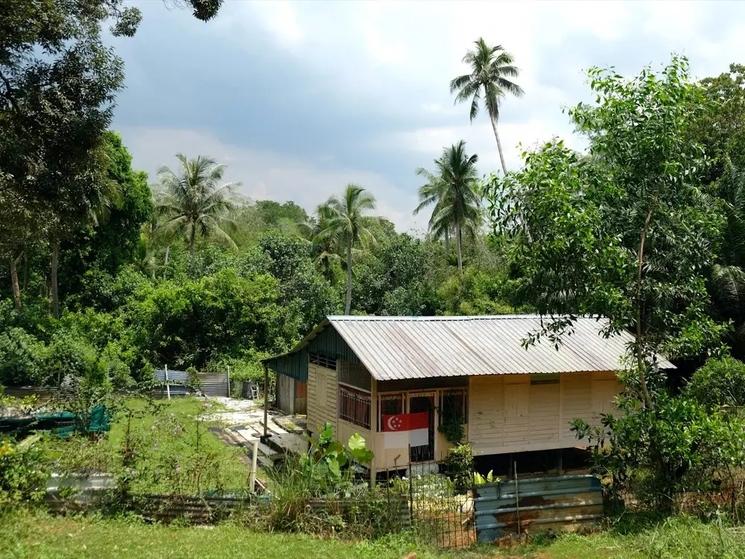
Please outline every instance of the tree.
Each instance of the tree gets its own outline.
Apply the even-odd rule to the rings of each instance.
[[[502,147],[497,128],[497,124],[500,114],[500,105],[503,97],[508,93],[520,97],[523,93],[522,88],[513,81],[519,74],[519,69],[515,66],[512,55],[505,51],[500,44],[490,48],[482,37],[474,42],[475,49],[467,52],[462,61],[470,66],[471,72],[453,79],[450,84],[450,92],[456,94],[455,102],[463,102],[470,101],[470,120],[472,121],[477,115],[482,101],[489,115],[496,141],[503,173],[507,173]]]
[[[96,269],[114,274],[124,265],[133,261],[140,245],[142,225],[151,219],[153,211],[152,197],[145,172],[133,171],[131,164],[132,158],[118,134],[109,131],[104,134],[105,143],[103,147],[106,161],[106,175],[111,187],[94,221],[84,222],[63,242],[60,269],[63,276],[69,278],[66,283],[67,293],[76,291],[86,271]]]
[[[370,242],[374,242],[374,238],[369,230],[372,220],[364,213],[375,208],[375,198],[361,186],[350,184],[346,188],[341,198],[334,196],[318,208],[320,229],[317,236],[320,240],[334,238],[338,243],[338,247],[345,252],[346,278],[345,315],[351,313],[353,275],[352,268],[353,249],[359,245],[364,246]]]
[[[480,201],[478,193],[476,163],[479,157],[475,154],[469,156],[465,151],[465,142],[461,140],[456,144],[443,150],[442,156],[434,161],[437,170],[433,173],[421,168],[416,173],[427,178],[427,183],[419,189],[420,202],[414,212],[415,213],[430,205],[435,206],[429,222],[429,227],[436,237],[443,236],[452,229],[455,233],[458,272],[463,272],[462,254],[463,230],[474,232],[480,220]]]
[[[594,105],[579,104],[570,113],[577,128],[589,137],[589,154],[584,157],[567,149],[561,142],[552,142],[525,157],[525,169],[502,180],[490,195],[497,229],[511,239],[511,266],[519,302],[535,304],[540,313],[558,317],[526,341],[549,335],[557,345],[579,313],[609,318],[608,334],[624,330],[634,332],[633,361],[626,378],[627,393],[638,398],[644,408],[654,408],[657,393],[664,392],[664,377],[659,370],[656,357],[661,353],[676,357],[698,356],[718,350],[726,326],[709,317],[709,297],[706,287],[707,273],[714,260],[723,219],[722,212],[701,181],[701,170],[706,163],[700,146],[690,141],[690,125],[703,102],[698,88],[689,80],[687,61],[676,56],[660,74],[647,68],[630,80],[611,70],[590,70],[591,85],[597,101]]]
[[[80,222],[93,218],[106,194],[107,183],[102,153],[103,135],[111,119],[114,97],[123,80],[122,62],[101,40],[101,24],[110,17],[113,22],[112,32],[117,35],[133,35],[139,21],[139,11],[131,8],[122,8],[120,0],[72,2],[28,2],[11,0],[0,15],[0,225],[0,237],[10,236],[15,240],[15,251],[22,251],[30,239],[46,241],[50,254],[49,281],[53,314],[59,313],[58,272],[60,244]]]
[[[202,237],[214,236],[230,246],[235,247],[235,243],[231,237],[223,228],[227,213],[234,205],[230,197],[232,190],[238,183],[220,184],[225,170],[224,165],[219,165],[212,159],[201,155],[191,160],[182,154],[176,154],[181,166],[180,172],[176,173],[167,167],[161,168],[158,173],[159,178],[160,196],[158,203],[158,210],[165,218],[165,227],[180,232],[186,237],[186,241],[190,254],[194,254],[195,243],[198,235]]]

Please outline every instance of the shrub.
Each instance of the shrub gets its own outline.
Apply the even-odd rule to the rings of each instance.
[[[444,463],[446,473],[453,479],[454,487],[457,492],[462,493],[471,488],[473,476],[473,454],[470,444],[460,444],[450,449]]]
[[[745,465],[745,449],[741,443],[745,434],[745,423],[737,417],[719,413],[711,413],[697,401],[686,397],[672,397],[662,394],[657,397],[656,407],[649,409],[641,409],[622,399],[620,403],[623,413],[618,417],[603,414],[600,427],[594,427],[581,420],[574,420],[573,427],[579,438],[588,438],[595,471],[605,477],[606,486],[616,498],[621,491],[632,491],[643,504],[659,510],[672,510],[680,493],[691,491],[709,491],[717,488],[723,477],[732,478],[734,472]]]
[[[18,443],[9,438],[0,439],[0,508],[24,502],[36,502],[42,499],[44,495],[48,473],[45,469],[41,457],[41,453],[36,444],[40,436],[34,435]]]
[[[686,389],[687,394],[709,409],[715,409],[721,407],[737,408],[745,405],[745,363],[730,356],[718,359],[710,359],[700,368],[694,374]]]
[[[45,352],[45,347],[41,342],[21,328],[13,327],[0,333],[0,383],[10,385],[30,384],[38,382],[41,375]]]
[[[75,379],[85,379],[92,384],[102,384],[106,378],[106,370],[98,358],[98,351],[85,339],[65,330],[59,330],[52,338],[48,348],[47,357],[44,363],[44,376],[46,382],[51,382],[57,385],[61,385],[64,379],[69,376]]]
[[[357,433],[350,437],[346,446],[335,440],[332,427],[327,423],[313,442],[307,454],[297,457],[288,457],[283,465],[270,471],[273,496],[269,521],[272,528],[281,530],[302,531],[312,531],[316,533],[333,533],[344,529],[351,524],[360,523],[362,518],[372,532],[377,532],[381,521],[382,496],[364,484],[356,483],[354,478],[357,464],[368,464],[374,456],[366,447],[365,440]],[[314,509],[311,505],[312,500],[322,498],[329,502],[329,507]],[[334,509],[333,503],[339,504]],[[389,519],[389,515],[382,515]]]

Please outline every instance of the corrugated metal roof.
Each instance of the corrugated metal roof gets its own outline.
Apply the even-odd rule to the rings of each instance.
[[[600,334],[607,321],[584,317],[577,319],[571,334],[565,335],[558,350],[547,339],[524,348],[522,342],[529,333],[541,328],[541,317],[537,315],[500,315],[495,316],[421,317],[329,316],[328,321],[349,346],[375,379],[382,380],[479,375],[612,371],[622,369],[621,360],[633,338],[630,334],[623,333],[607,338]],[[660,358],[660,367],[675,368],[669,361]]]

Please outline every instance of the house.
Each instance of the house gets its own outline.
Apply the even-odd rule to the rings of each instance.
[[[307,426],[311,434],[330,421],[341,441],[358,431],[375,453],[371,474],[405,467],[411,463],[443,460],[452,444],[443,432],[460,429],[477,457],[484,457],[585,447],[570,429],[570,421],[578,417],[595,422],[601,413],[612,411],[614,398],[622,388],[615,374],[633,336],[623,333],[607,338],[601,333],[606,321],[580,317],[558,349],[546,340],[524,347],[525,336],[541,327],[540,315],[504,315],[496,316],[419,317],[331,316],[310,332],[291,352],[265,360],[265,366],[278,373],[279,384],[288,394],[307,393]],[[425,437],[409,448],[404,439],[387,436],[392,427],[387,420],[403,413],[424,420]],[[660,361],[663,368],[673,367],[668,361]]]

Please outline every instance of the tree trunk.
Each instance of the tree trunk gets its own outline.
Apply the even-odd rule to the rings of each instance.
[[[490,115],[490,119],[495,137],[497,144],[502,170],[504,175],[506,175],[507,171],[501,143],[497,128],[497,120],[496,115]]]
[[[462,237],[461,226],[459,222],[456,222],[455,226],[456,228],[456,238],[457,260],[457,265],[459,273],[462,273],[463,266],[462,263]]]
[[[650,208],[647,213],[640,235],[638,258],[636,296],[637,317],[636,332],[636,353],[639,378],[640,385],[644,407],[648,409],[653,409],[653,403],[647,385],[646,379],[644,358],[641,345],[645,332],[643,325],[643,315],[644,313],[642,295],[643,269],[644,253],[646,238],[650,226],[652,215],[652,208]]]
[[[29,272],[29,261],[28,256],[25,250],[22,252],[23,258],[23,279],[22,290],[24,291],[28,288]]]
[[[164,264],[163,279],[165,279],[166,278],[167,268],[169,262],[170,250],[170,246],[169,244],[166,248],[164,259]]]
[[[52,243],[52,249],[50,263],[50,284],[51,306],[52,316],[59,317],[60,313],[60,309],[58,285],[58,270],[59,264],[60,242],[56,238]]]
[[[22,255],[22,254],[17,257],[10,256],[9,260],[12,292],[14,304],[16,310],[21,310],[22,305],[21,302],[21,294],[17,268],[17,264]]]
[[[346,285],[345,308],[345,314],[348,315],[351,313],[352,289],[352,283],[353,279],[352,272],[352,242],[350,241],[347,247],[347,253],[346,257],[347,265],[347,280]]]

